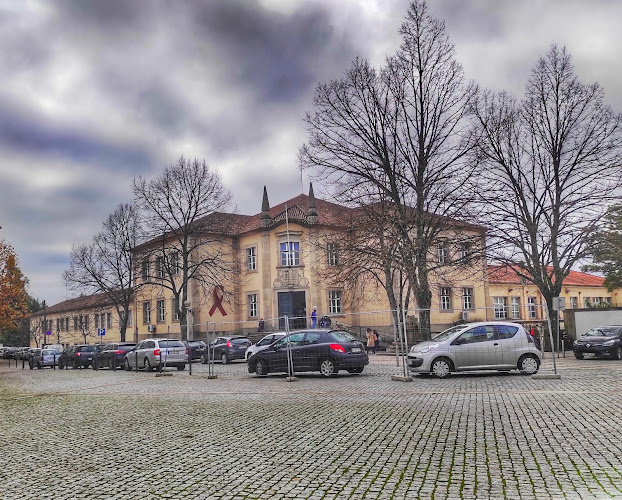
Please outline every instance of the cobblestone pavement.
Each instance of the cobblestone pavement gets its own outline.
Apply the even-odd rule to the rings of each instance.
[[[622,498],[622,361],[559,359],[560,380],[537,380],[514,373],[461,374],[442,380],[419,376],[409,383],[391,381],[389,373],[399,373],[394,357],[376,356],[362,375],[324,378],[319,375],[304,375],[292,383],[277,375],[259,379],[246,373],[244,364],[226,365],[215,380],[206,377],[202,368],[195,366],[193,377],[184,371],[165,378],[142,372],[20,370],[0,359],[0,499],[25,498],[370,498],[529,499],[556,498]],[[550,356],[543,369],[550,370]]]

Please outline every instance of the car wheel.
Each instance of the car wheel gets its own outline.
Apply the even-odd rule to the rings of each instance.
[[[576,359],[580,360],[584,358],[584,355],[580,353],[574,353]]]
[[[124,367],[126,371],[132,371],[132,368],[128,359],[126,358],[124,363]]]
[[[327,377],[331,376],[336,375],[338,371],[333,361],[327,358],[320,362],[319,370],[321,374]]]
[[[37,363],[37,368],[40,369],[42,369],[42,366],[40,362]]]
[[[267,363],[263,360],[258,360],[255,365],[255,372],[257,376],[264,376],[268,374],[268,368]]]
[[[616,350],[613,355],[613,359],[618,360],[622,360],[622,346],[618,346]]]
[[[224,352],[221,357],[221,360],[223,364],[227,364],[228,363],[228,359],[226,354]]]
[[[363,372],[364,367],[353,367],[346,370],[351,374],[359,374]]]
[[[438,358],[432,363],[431,368],[431,372],[438,378],[444,378],[448,376],[452,370],[452,366],[450,361],[445,358]]]
[[[536,356],[527,354],[523,356],[519,361],[518,366],[519,371],[523,374],[527,375],[531,375],[537,373],[539,368],[539,364],[540,364],[539,360]]]
[[[59,369],[62,370],[64,369],[64,363],[63,365],[62,361],[59,360],[58,365]]]
[[[182,371],[185,370],[185,365],[177,365],[176,367],[178,371]]]
[[[29,361],[29,366],[30,370],[33,370],[34,367],[32,361]]]
[[[206,364],[207,362],[207,360],[204,354],[201,354],[200,360],[201,364]]]
[[[145,371],[151,372],[153,369],[153,368],[148,358],[146,357],[144,360],[144,367]]]

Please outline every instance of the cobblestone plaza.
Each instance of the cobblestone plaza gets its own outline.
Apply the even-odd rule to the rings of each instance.
[[[377,355],[362,375],[325,378],[317,374],[301,375],[296,382],[287,382],[283,376],[256,377],[248,374],[244,363],[215,367],[218,378],[209,380],[197,364],[192,375],[180,371],[167,378],[141,372],[23,370],[0,359],[0,499],[25,498],[406,498],[470,499],[491,498],[622,498],[622,363],[614,361],[559,359],[560,380],[538,380],[516,373],[460,374],[441,380],[422,376],[409,383],[391,381],[390,373],[399,373],[392,358]]]

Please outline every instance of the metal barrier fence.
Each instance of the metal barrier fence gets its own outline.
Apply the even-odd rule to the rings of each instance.
[[[235,322],[226,322],[189,325],[189,343],[166,339],[182,339],[182,326],[170,327],[157,338],[142,340],[136,348],[104,346],[78,364],[66,362],[63,367],[91,368],[96,369],[168,372],[175,369],[192,375],[234,377],[264,376],[277,373],[289,377],[303,373],[314,373],[329,376],[341,373],[408,377],[414,369],[439,375],[460,368],[474,369],[495,366],[500,371],[518,369],[527,373],[556,371],[555,356],[543,350],[544,331],[548,331],[546,309],[540,305],[531,304],[523,309],[481,308],[469,310],[469,319],[488,320],[494,324],[479,325],[462,318],[452,323],[450,311],[431,310],[433,331],[419,328],[417,311],[377,311],[317,317],[285,317]],[[528,335],[513,327],[493,322],[521,322]],[[16,360],[16,367],[28,368],[28,362]],[[448,333],[438,337],[440,329]],[[549,337],[547,345],[556,343]],[[406,355],[416,345],[410,357]],[[453,333],[462,332],[458,337]]]

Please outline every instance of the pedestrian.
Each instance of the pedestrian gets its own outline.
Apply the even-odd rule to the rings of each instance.
[[[316,311],[317,307],[315,306],[314,305],[313,310],[311,316],[312,328],[316,328],[317,317],[317,313]]]
[[[379,334],[377,330],[373,330],[374,336],[374,349],[373,353],[376,354],[376,353],[379,348],[380,339]]]
[[[372,349],[374,354],[375,354],[375,337],[373,332],[371,328],[367,328],[366,332],[367,336],[367,338],[366,353],[369,354],[369,350]]]
[[[265,328],[265,322],[263,318],[260,318],[258,326],[258,332],[264,332]]]

